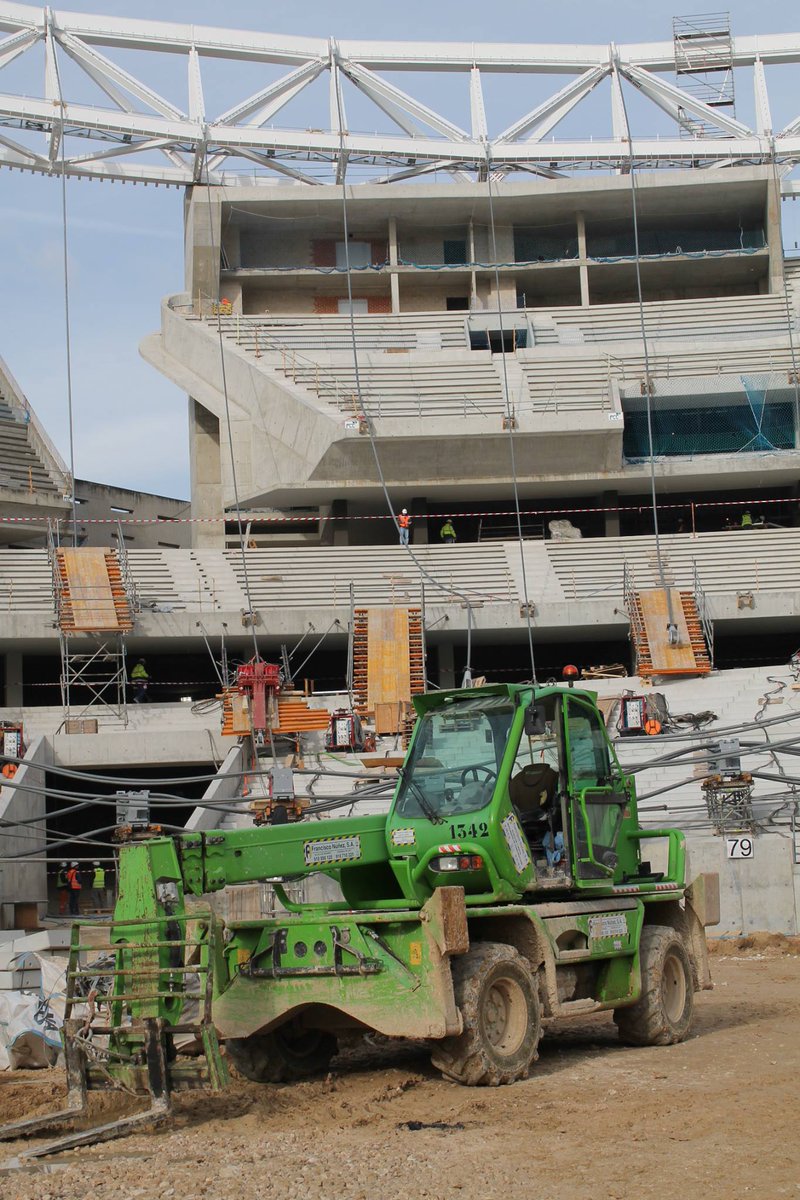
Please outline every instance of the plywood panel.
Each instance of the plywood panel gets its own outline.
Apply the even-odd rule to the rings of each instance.
[[[379,704],[396,704],[410,701],[409,621],[407,608],[375,608],[368,611],[368,705],[370,710]]]
[[[61,548],[67,583],[68,596],[72,617],[71,627],[77,631],[110,631],[119,629],[119,622],[106,563],[105,552],[102,548]]]
[[[669,621],[667,591],[662,588],[638,592],[643,617],[650,650],[653,673],[692,673],[696,668],[696,660],[678,589],[670,590],[674,620],[679,632],[679,646],[669,646],[667,628]]]

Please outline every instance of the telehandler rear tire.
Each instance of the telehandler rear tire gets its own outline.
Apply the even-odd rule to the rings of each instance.
[[[510,1083],[527,1077],[531,1063],[537,1058],[541,1029],[540,1009],[536,982],[530,966],[514,947],[503,943],[476,943],[466,955],[453,959],[452,966],[455,1000],[463,1018],[463,1032],[434,1043],[431,1063],[447,1077],[467,1086],[496,1086]]]
[[[692,1024],[694,1003],[694,981],[690,959],[682,937],[672,927],[653,925],[644,927],[641,935],[640,956],[642,991],[640,998],[635,1004],[614,1010],[614,1020],[618,1027],[620,1040],[629,1045],[669,1045],[683,1041],[688,1035]]]
[[[243,1039],[229,1039],[226,1043],[227,1052],[238,1072],[251,1081],[263,1083],[276,1083],[302,1079],[327,1072],[331,1060],[338,1051],[336,1036],[322,1030],[296,1029],[289,1023],[265,1034],[255,1034]]]

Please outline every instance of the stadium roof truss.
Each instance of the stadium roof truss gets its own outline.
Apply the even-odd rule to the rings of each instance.
[[[732,38],[731,64],[753,71],[755,129],[666,79],[675,72],[674,42],[621,45],[540,45],[398,42],[343,42],[54,11],[0,1],[0,166],[52,174],[172,185],[256,183],[282,176],[313,185],[320,182],[320,163],[331,179],[341,180],[348,166],[358,164],[369,182],[392,182],[442,171],[464,180],[523,172],[553,179],[581,169],[606,171],[666,167],[719,167],[774,162],[783,178],[800,160],[800,114],[779,130],[773,130],[764,68],[800,63],[800,33]],[[490,132],[484,101],[484,80],[496,76],[567,76],[568,82],[499,132]],[[267,82],[212,116],[204,102],[204,76],[223,60],[263,68]],[[458,125],[386,78],[404,72],[415,82],[439,72],[463,76],[464,125]],[[560,139],[552,131],[607,79],[611,98],[608,134],[584,140]],[[290,102],[326,74],[328,85],[324,117],[314,128],[299,129],[274,123]],[[667,135],[629,134],[626,96],[634,90],[671,119]],[[345,80],[378,109],[387,132],[361,133],[347,127]],[[182,56],[185,90],[179,106],[144,82],[167,55]],[[43,50],[43,96],[11,94],[1,88],[5,69],[27,55],[33,80]],[[139,77],[113,60],[118,53],[129,63],[133,54]],[[97,104],[80,102],[87,80]],[[84,139],[88,149],[71,154],[77,139]],[[785,193],[796,187],[784,178]]]

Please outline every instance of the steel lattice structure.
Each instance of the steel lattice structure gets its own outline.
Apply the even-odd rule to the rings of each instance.
[[[800,34],[753,36],[731,39],[731,66],[752,71],[755,99],[755,128],[704,102],[666,78],[676,70],[673,41],[625,45],[581,45],[361,42],[295,37],[69,13],[0,1],[0,73],[18,58],[44,56],[42,96],[0,95],[0,166],[53,174],[183,186],[208,180],[215,185],[287,176],[310,184],[319,182],[308,165],[328,164],[331,179],[340,181],[349,164],[371,169],[371,181],[389,182],[443,170],[467,180],[517,171],[552,178],[581,169],[618,170],[666,167],[711,167],[774,162],[783,177],[800,161],[800,114],[780,129],[773,129],[765,68],[800,64]],[[569,76],[566,84],[500,131],[490,132],[482,81],[497,74]],[[385,77],[400,74],[460,73],[464,80],[464,126],[458,125]],[[269,81],[218,113],[208,113],[204,99],[204,75],[220,60],[262,66]],[[608,135],[586,140],[559,140],[552,131],[607,79],[611,87]],[[328,110],[318,127],[299,129],[273,124],[286,105],[327,74]],[[186,95],[180,107],[144,82],[156,56],[181,56]],[[629,134],[626,100],[632,88],[671,120],[671,135]],[[346,100],[350,85],[371,102],[388,133],[360,133],[348,127]],[[136,53],[141,78],[121,66],[108,52]],[[68,153],[78,138],[90,144],[82,153]],[[88,83],[97,103],[78,99]],[[784,180],[785,195],[797,186]],[[62,82],[69,62],[70,84]]]

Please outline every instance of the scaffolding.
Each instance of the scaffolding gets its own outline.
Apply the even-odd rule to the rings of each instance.
[[[733,47],[729,12],[719,12],[673,17],[673,39],[676,75],[680,87],[690,96],[712,109],[727,109],[731,116],[735,115],[735,94],[733,64]],[[678,113],[684,136],[699,137],[720,136],[719,128],[696,114],[679,108]]]
[[[127,696],[126,635],[133,627],[137,604],[123,540],[119,537],[117,550],[61,546],[56,531],[51,527],[48,540],[53,590],[53,601],[60,646],[60,690],[65,722],[90,717],[107,724],[128,725]]]

